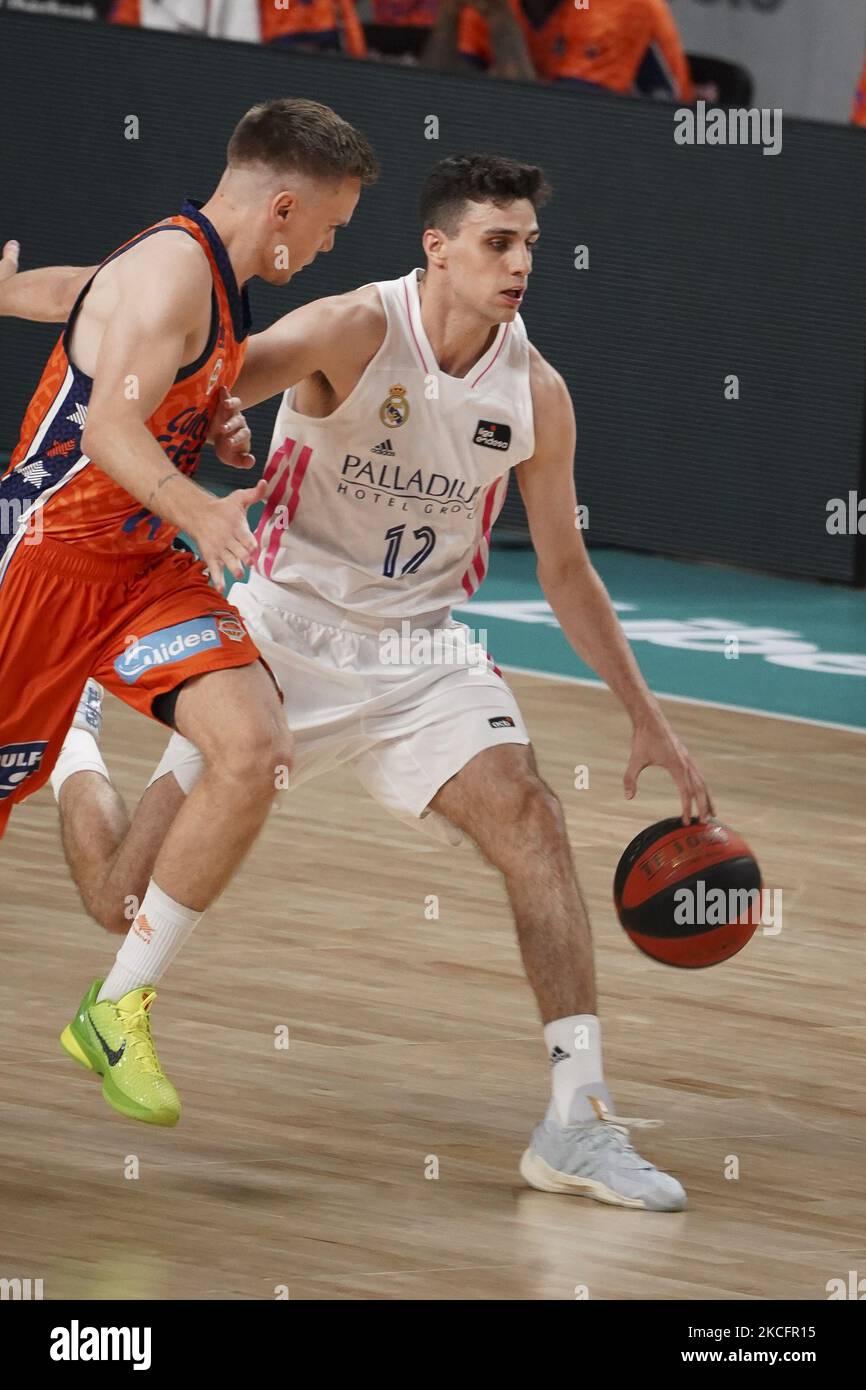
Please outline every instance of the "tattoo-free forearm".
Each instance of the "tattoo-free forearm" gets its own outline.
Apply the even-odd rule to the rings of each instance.
[[[604,584],[591,564],[587,563],[563,571],[547,581],[540,575],[544,593],[566,637],[581,659],[595,671],[619,699],[635,725],[660,716],[660,710],[643,677]]]
[[[79,292],[95,268],[68,267],[46,267],[18,273],[0,284],[0,315],[44,322],[66,322]]]
[[[134,498],[165,522],[195,535],[196,525],[204,508],[212,502],[211,495],[180,472],[167,457],[143,422],[133,421],[88,423],[82,437],[82,447],[94,463]]]

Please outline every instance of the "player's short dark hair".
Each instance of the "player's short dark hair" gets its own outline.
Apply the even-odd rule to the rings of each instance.
[[[537,210],[551,196],[551,190],[540,167],[489,154],[474,154],[446,158],[435,165],[425,180],[420,197],[420,213],[423,230],[434,226],[453,236],[458,230],[467,202],[492,202],[500,207],[519,199],[528,199]]]
[[[315,178],[337,181],[344,177],[357,176],[364,185],[375,182],[380,171],[376,157],[366,137],[326,105],[304,98],[284,98],[257,105],[247,112],[236,127],[228,143],[227,158],[229,167],[259,162],[279,172],[299,172]]]

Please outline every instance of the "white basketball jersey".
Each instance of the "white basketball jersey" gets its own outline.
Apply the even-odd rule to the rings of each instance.
[[[294,390],[286,391],[278,414],[265,476],[270,486],[260,527],[255,570],[271,582],[316,595],[346,610],[373,617],[420,617],[462,603],[477,590],[487,570],[491,529],[504,500],[510,468],[534,453],[534,436],[527,335],[520,316],[500,326],[490,347],[462,379],[440,371],[422,326],[417,269],[404,277],[376,284],[388,320],[384,341],[348,398],[327,418],[313,418],[294,411]]]

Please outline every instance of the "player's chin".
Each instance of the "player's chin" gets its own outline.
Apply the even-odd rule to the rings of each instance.
[[[261,278],[268,284],[275,286],[281,286],[286,284],[292,277],[293,271],[289,269],[284,269],[270,268],[267,272],[262,274]]]
[[[511,321],[520,310],[523,300],[523,294],[519,297],[513,297],[503,293],[496,295],[497,317],[497,321],[502,322],[506,322]]]

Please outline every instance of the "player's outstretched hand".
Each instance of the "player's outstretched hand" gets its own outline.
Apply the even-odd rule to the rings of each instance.
[[[3,245],[0,257],[0,282],[9,279],[17,273],[18,269],[20,247],[18,241],[10,240]]]
[[[208,436],[221,462],[229,466],[246,470],[254,466],[256,458],[249,452],[251,441],[251,433],[241,409],[240,398],[232,396],[225,387],[221,387],[219,404]]]
[[[713,804],[706,783],[694,764],[686,749],[664,718],[660,718],[649,723],[637,725],[634,730],[630,760],[623,779],[626,797],[630,799],[636,794],[638,776],[647,766],[661,766],[669,772],[676,784],[681,798],[683,824],[688,825],[692,817],[692,802],[700,820],[705,820],[714,814]]]
[[[263,479],[253,488],[239,489],[222,498],[213,498],[203,509],[200,521],[192,532],[202,558],[209,570],[211,583],[220,593],[224,592],[224,568],[237,579],[243,579],[244,565],[251,563],[256,549],[255,538],[248,525],[246,515],[248,508],[263,500],[267,491],[267,483]]]

